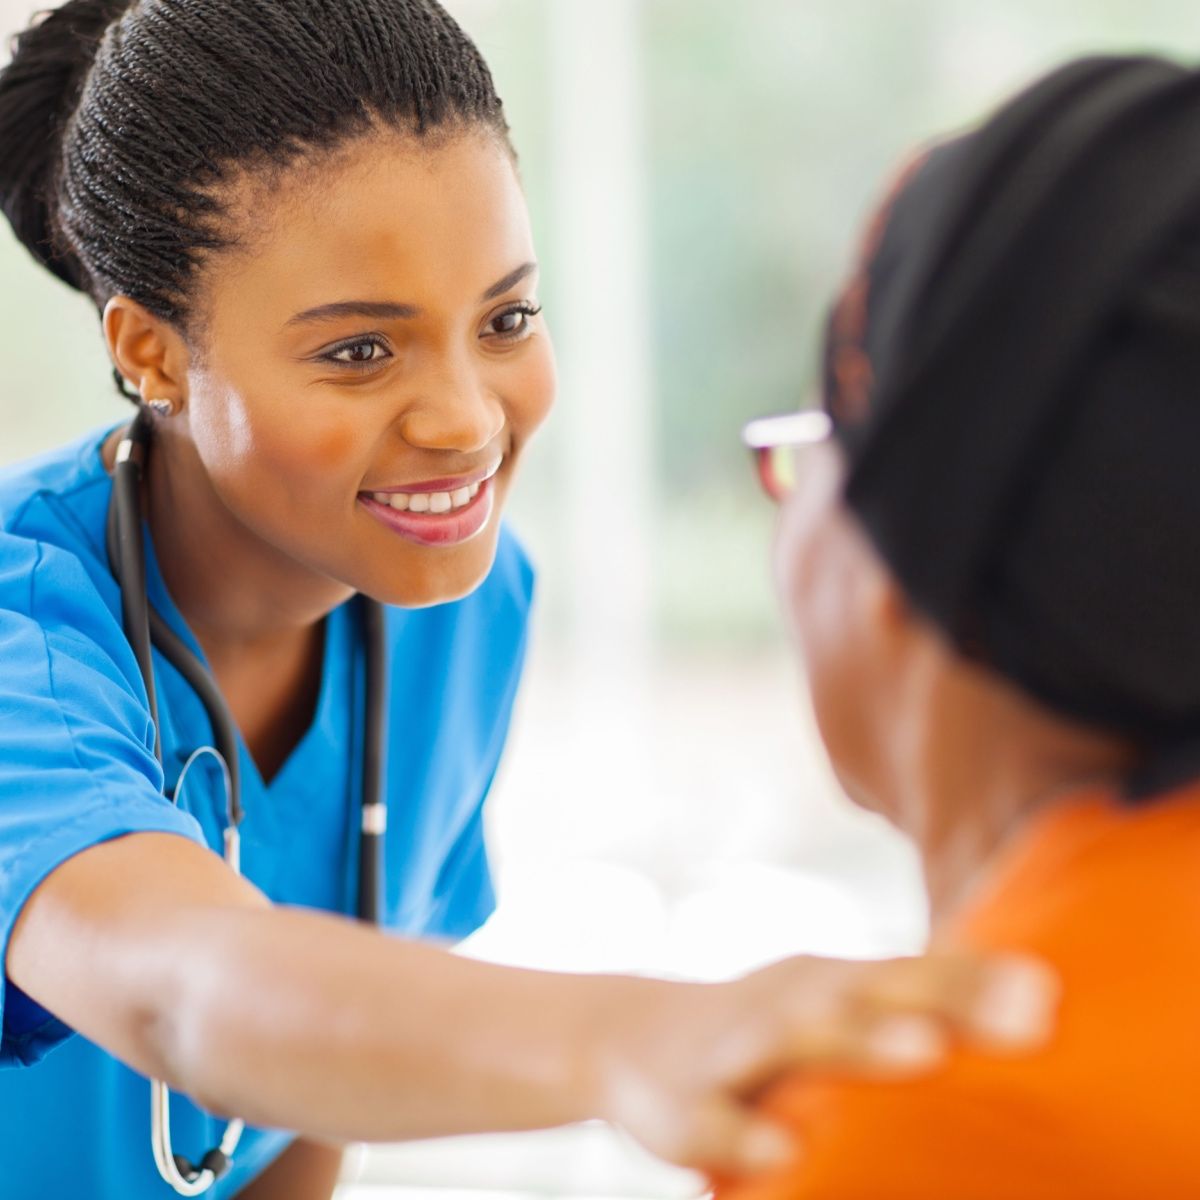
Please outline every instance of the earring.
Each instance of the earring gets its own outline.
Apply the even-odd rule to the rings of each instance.
[[[156,415],[167,417],[174,415],[175,411],[175,402],[169,399],[153,399],[145,402],[147,407],[153,411]]]

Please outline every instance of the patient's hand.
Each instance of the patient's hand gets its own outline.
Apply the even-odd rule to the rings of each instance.
[[[805,958],[789,959],[734,982],[706,985],[673,985],[660,992],[654,1004],[615,1016],[598,1064],[606,1116],[668,1161],[711,1172],[745,1175],[780,1166],[801,1151],[789,1134],[753,1111],[753,1100],[779,1077],[807,1067],[906,1077],[935,1067],[955,1036],[1000,1053],[1033,1050],[1048,1039],[1058,994],[1054,978],[1043,965],[1025,958],[937,956],[867,963]]]

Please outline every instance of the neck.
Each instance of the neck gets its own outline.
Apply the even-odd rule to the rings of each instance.
[[[995,776],[987,776],[982,769],[958,786],[970,792],[955,790],[956,797],[969,794],[978,807],[971,820],[951,820],[945,815],[951,807],[948,795],[934,800],[942,819],[927,820],[918,837],[931,915],[936,926],[961,908],[999,853],[1026,825],[1029,819],[1068,795],[1101,781],[1066,771],[1039,780],[1031,776],[1003,783]],[[951,785],[948,779],[942,785],[948,789]]]
[[[964,665],[965,677],[946,690],[935,717],[930,711],[917,720],[927,728],[914,739],[920,747],[909,793],[904,799],[905,824],[918,841],[935,925],[960,908],[999,852],[1037,815],[1074,793],[1089,790],[1116,790],[1131,761],[1130,748],[1115,738],[1062,719],[992,675]]]
[[[310,644],[323,618],[354,593],[346,585],[310,570],[254,534],[228,508],[217,493],[190,440],[165,428],[157,430],[149,457],[145,485],[146,514],[160,571],[174,602],[211,660],[255,650],[278,651],[284,647]]]

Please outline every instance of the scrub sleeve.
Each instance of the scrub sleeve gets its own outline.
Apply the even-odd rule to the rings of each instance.
[[[64,550],[0,534],[0,796],[0,962],[13,925],[26,900],[49,872],[83,849],[134,831],[174,833],[204,844],[198,822],[162,797],[162,772],[155,757],[144,687],[118,626],[75,559]],[[7,984],[0,993],[0,1066],[34,1063],[71,1032]]]

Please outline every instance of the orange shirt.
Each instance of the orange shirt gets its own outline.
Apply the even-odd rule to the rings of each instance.
[[[799,1079],[779,1087],[766,1101],[767,1110],[798,1129],[806,1151],[799,1166],[779,1176],[718,1191],[722,1200],[1176,1200],[1200,1196],[1200,786],[1139,808],[1121,807],[1099,795],[1072,799],[1037,817],[1005,853],[941,943],[1032,952],[1054,965],[1065,988],[1055,1036],[1049,1048],[1032,1056],[995,1058],[960,1048],[933,1074],[905,1083]]]

